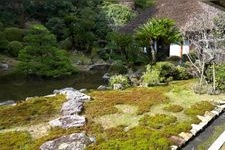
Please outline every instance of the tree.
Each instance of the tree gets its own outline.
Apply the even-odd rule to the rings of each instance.
[[[201,93],[206,91],[204,90],[208,90],[208,85],[212,86],[212,94],[216,92],[218,79],[216,71],[216,65],[222,63],[222,60],[220,56],[224,57],[225,36],[224,31],[225,33],[224,26],[225,22],[224,13],[220,15],[219,16],[217,12],[214,13],[216,14],[209,14],[209,12],[207,8],[204,13],[196,15],[196,16],[192,18],[192,24],[190,24],[183,29],[190,32],[185,33],[186,38],[189,40],[192,45],[193,45],[194,49],[193,49],[197,56],[198,61],[194,62],[190,54],[187,55],[193,67],[195,68],[197,76],[199,79],[199,86],[198,84],[196,89],[195,87],[196,92]],[[211,73],[208,72],[210,71]]]
[[[73,71],[73,69],[68,58],[65,54],[64,51],[60,50],[56,45],[56,40],[55,36],[48,31],[44,26],[39,24],[35,24],[29,29],[28,33],[24,38],[24,40],[26,44],[26,46],[20,51],[19,56],[20,63],[18,65],[18,69],[24,73],[28,75],[33,75],[49,77],[59,77],[65,75],[70,75]]]
[[[152,58],[152,63],[155,63],[157,59],[156,56],[157,51],[156,49],[156,45],[158,40],[162,40],[163,42],[168,44],[174,42],[180,42],[181,38],[181,35],[179,31],[175,26],[175,22],[173,20],[165,18],[166,19],[152,19],[148,20],[145,24],[140,26],[136,31],[136,39],[140,41],[141,45],[147,47],[151,52],[150,51]]]
[[[127,34],[120,33],[116,32],[113,32],[109,34],[110,47],[114,49],[119,50],[121,54],[121,57],[125,58],[126,61],[128,61],[129,57],[129,50],[132,45],[133,41],[133,37],[131,35]]]

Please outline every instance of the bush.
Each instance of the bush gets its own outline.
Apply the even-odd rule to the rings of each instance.
[[[168,56],[167,61],[172,63],[176,65],[179,65],[181,60],[182,59],[178,56],[172,56],[170,57],[169,58]]]
[[[172,105],[162,108],[167,111],[174,112],[174,113],[183,111],[184,108],[182,106],[178,105]]]
[[[5,38],[5,34],[2,32],[0,32],[0,51],[1,53],[8,49],[8,45],[9,41]]]
[[[156,67],[156,69],[160,72],[159,76],[160,78],[160,82],[164,82],[166,83],[172,81],[174,79],[176,79],[179,73],[175,65],[169,62],[160,62],[158,63],[157,63],[155,67]]]
[[[18,56],[19,52],[23,47],[23,44],[21,42],[15,41],[13,41],[9,43],[8,48],[8,52],[11,56],[16,57]]]
[[[154,86],[159,84],[160,83],[160,79],[159,74],[161,73],[157,70],[152,70],[151,66],[149,65],[147,65],[146,72],[145,71],[141,78],[142,82],[142,85],[147,86]]]
[[[190,75],[185,67],[177,66],[178,75],[176,77],[177,80],[186,80],[191,78],[191,75]]]
[[[154,4],[154,0],[134,0],[135,6],[139,8],[146,8],[150,7]]]
[[[116,61],[110,66],[109,71],[109,73],[114,74],[123,74],[127,73],[127,68],[123,65],[122,61]]]
[[[189,108],[188,108],[183,112],[187,115],[192,116],[201,115],[205,115],[203,114],[207,111],[210,111],[214,109],[215,106],[210,103],[211,102],[206,101],[203,101],[199,102],[193,105]]]
[[[111,77],[110,78],[109,82],[110,86],[113,86],[115,84],[121,84],[125,87],[128,87],[129,86],[129,82],[127,77],[122,75],[115,75]]]
[[[23,34],[24,36],[23,30],[15,27],[8,27],[10,28],[5,28],[5,30],[3,31],[5,35],[7,40],[10,41],[18,41],[22,42],[23,40]]]
[[[70,38],[68,38],[60,42],[60,46],[61,48],[69,51],[70,49],[71,51],[73,46],[71,41]]]
[[[141,119],[140,118],[140,123],[141,125],[150,127],[155,129],[159,129],[167,125],[169,125],[176,122],[177,120],[178,119],[174,116],[170,116],[163,114],[158,114],[154,116],[150,116],[146,115]]]

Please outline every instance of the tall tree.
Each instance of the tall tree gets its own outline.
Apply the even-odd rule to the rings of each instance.
[[[33,75],[51,77],[57,77],[71,74],[73,71],[73,69],[68,58],[63,51],[58,48],[56,44],[56,40],[55,36],[48,31],[45,27],[39,24],[34,24],[29,30],[27,35],[25,36],[24,41],[26,42],[26,46],[20,51],[19,56],[20,63],[18,65],[18,69],[28,75]]]

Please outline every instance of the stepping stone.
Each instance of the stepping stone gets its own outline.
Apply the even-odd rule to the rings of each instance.
[[[187,141],[194,136],[192,135],[194,134],[183,132],[182,132],[178,135],[181,137],[186,141]]]

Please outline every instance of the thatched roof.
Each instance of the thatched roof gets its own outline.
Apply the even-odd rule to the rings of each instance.
[[[202,2],[193,0],[156,0],[154,7],[147,9],[126,25],[120,29],[120,31],[126,33],[130,33],[134,31],[138,26],[145,23],[148,19],[153,18],[166,18],[164,17],[170,18],[176,21],[176,26],[182,30],[186,30],[187,27],[194,23],[197,23],[192,20],[195,16],[204,15],[205,15],[207,11],[210,16],[210,18],[214,18],[218,13],[222,13],[222,11],[214,7]]]

